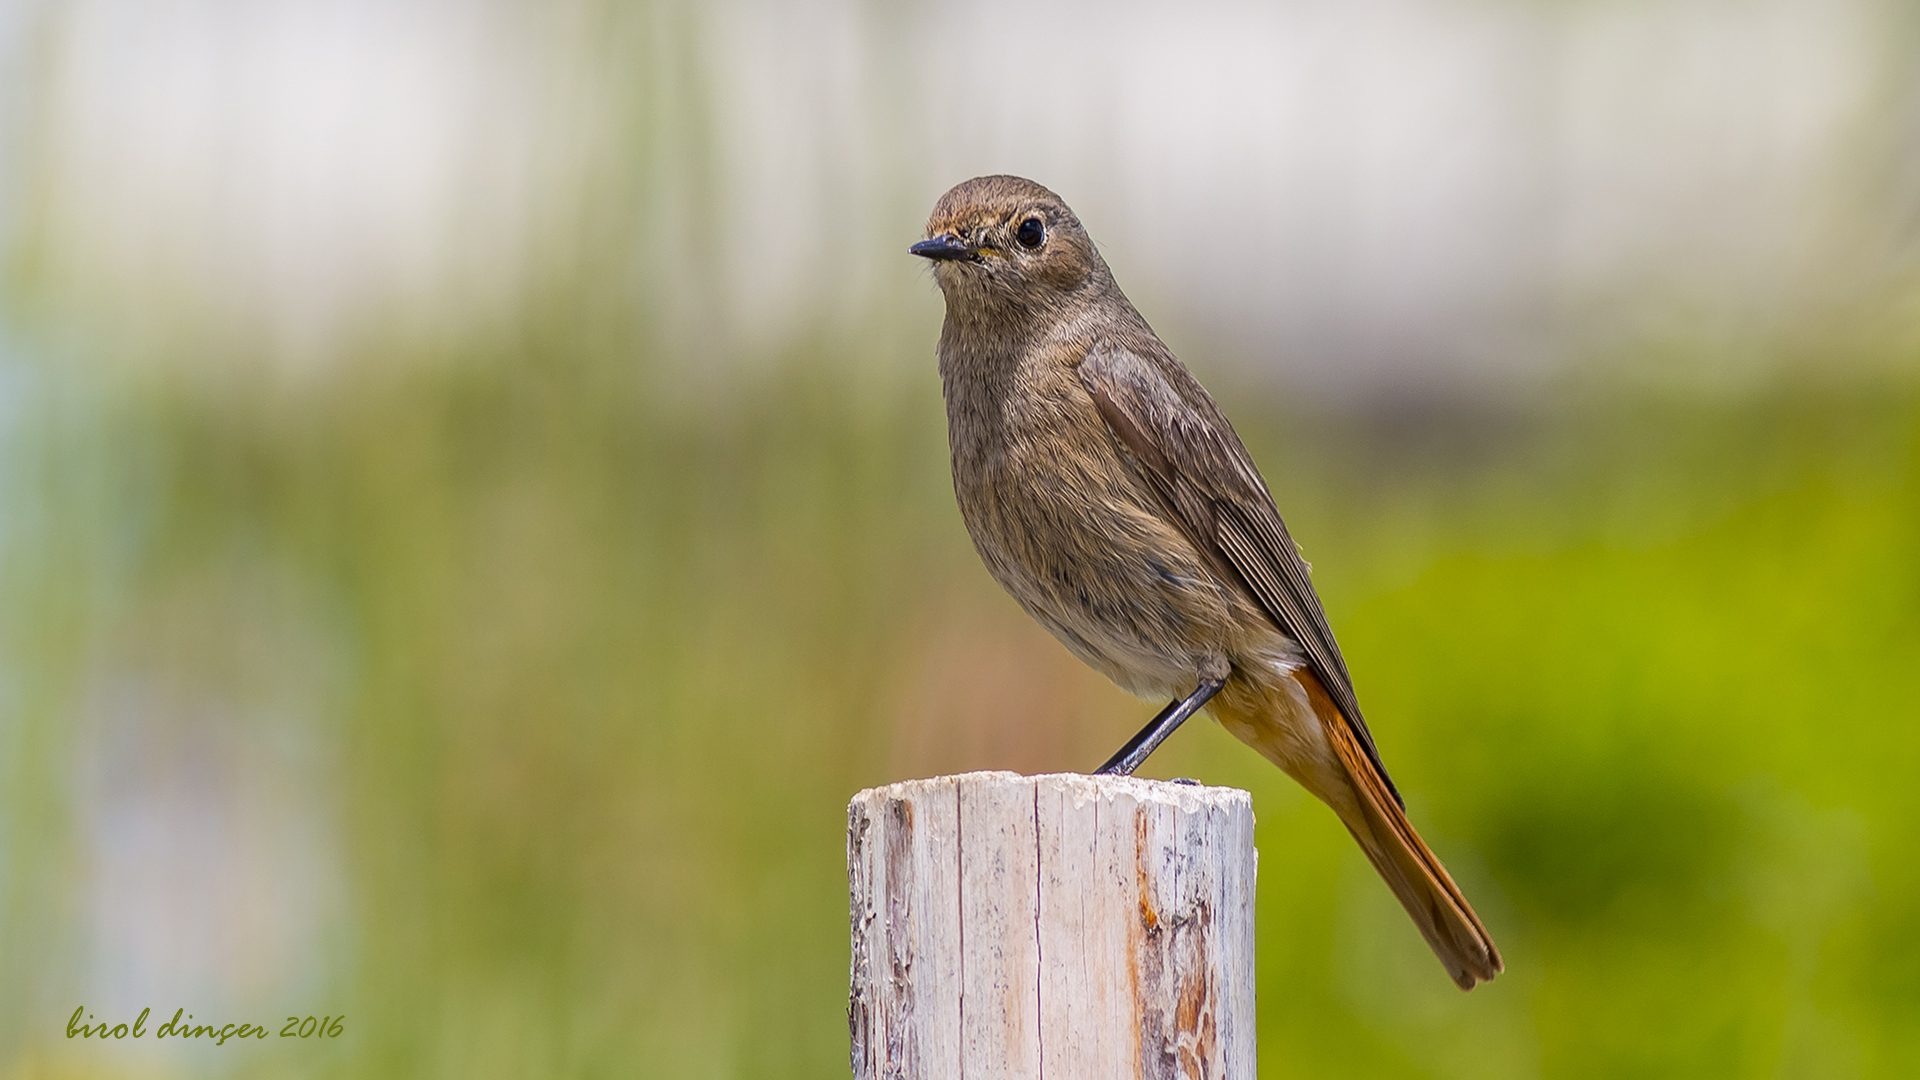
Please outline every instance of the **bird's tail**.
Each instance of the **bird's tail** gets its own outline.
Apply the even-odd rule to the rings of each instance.
[[[1310,671],[1295,672],[1331,752],[1331,762],[1315,746],[1311,733],[1285,730],[1269,716],[1255,719],[1226,701],[1217,713],[1232,732],[1276,762],[1336,811],[1455,981],[1465,991],[1505,970],[1502,958],[1491,937],[1439,859],[1423,841],[1320,682]]]

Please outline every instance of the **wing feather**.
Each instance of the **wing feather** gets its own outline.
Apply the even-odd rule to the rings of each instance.
[[[1093,346],[1079,367],[1079,377],[1110,431],[1135,458],[1149,484],[1191,541],[1216,562],[1232,569],[1279,628],[1300,644],[1311,667],[1395,801],[1404,804],[1386,771],[1357,704],[1348,671],[1309,577],[1309,572],[1248,452],[1204,389],[1163,347],[1146,356],[1104,341]]]

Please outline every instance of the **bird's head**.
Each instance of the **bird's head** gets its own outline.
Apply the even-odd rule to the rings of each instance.
[[[1106,276],[1106,267],[1075,215],[1057,195],[1038,183],[1012,176],[994,175],[967,180],[948,191],[937,203],[929,219],[925,239],[909,247],[910,252],[930,260],[951,312],[982,312],[1008,306],[1049,308]]]

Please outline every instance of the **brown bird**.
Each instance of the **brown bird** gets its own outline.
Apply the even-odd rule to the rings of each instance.
[[[1217,405],[1129,302],[1074,213],[1050,189],[1016,176],[986,176],[963,182],[941,197],[913,254],[930,259],[947,306],[937,353],[948,413],[953,479],[961,515],[988,570],[1022,607],[1082,660],[1137,696],[1175,700],[1098,771],[1129,775],[1177,726],[1202,708],[1336,811],[1457,983],[1466,990],[1504,970],[1497,947],[1449,874],[1413,828],[1359,711],[1346,667],[1307,571],[1257,468]]]

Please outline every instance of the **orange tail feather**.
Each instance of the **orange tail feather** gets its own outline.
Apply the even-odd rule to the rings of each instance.
[[[1465,991],[1505,970],[1497,946],[1439,859],[1421,839],[1315,675],[1304,671],[1296,673],[1350,782],[1359,813],[1341,813],[1342,819],[1456,982]]]
[[[1336,812],[1458,985],[1467,990],[1505,970],[1501,955],[1485,928],[1443,865],[1421,838],[1319,680],[1310,671],[1293,672],[1299,690],[1232,681],[1210,707],[1225,728],[1277,764]]]

